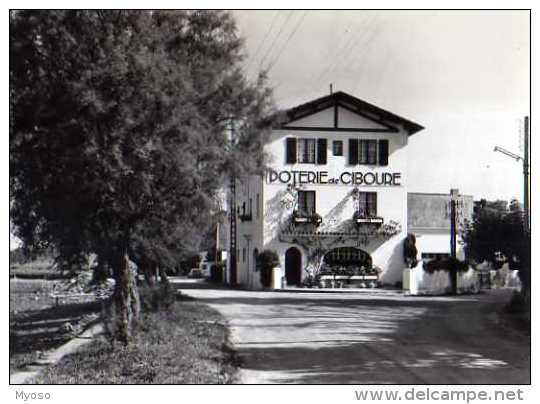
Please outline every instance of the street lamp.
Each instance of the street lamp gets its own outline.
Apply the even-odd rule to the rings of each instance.
[[[529,118],[527,115],[524,119],[524,157],[511,152],[499,146],[495,146],[494,152],[499,152],[504,154],[516,160],[516,161],[523,160],[524,189],[524,221],[525,229],[528,230],[530,229],[529,217],[529,163],[528,165],[529,157]]]

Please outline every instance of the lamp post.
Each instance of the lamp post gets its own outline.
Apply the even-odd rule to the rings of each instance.
[[[523,200],[524,214],[524,222],[525,230],[530,230],[529,205],[529,117],[525,115],[524,122],[524,157],[511,152],[499,146],[495,146],[494,151],[499,152],[508,156],[516,160],[516,161],[523,160],[524,190]]]

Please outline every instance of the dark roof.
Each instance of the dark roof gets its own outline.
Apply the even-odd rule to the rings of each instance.
[[[412,121],[406,119],[376,106],[344,92],[340,91],[319,98],[281,112],[282,118],[280,124],[282,127],[288,123],[315,113],[335,105],[339,105],[358,113],[375,115],[375,117],[384,122],[390,124],[394,123],[403,125],[408,134],[411,135],[425,128],[424,127]]]

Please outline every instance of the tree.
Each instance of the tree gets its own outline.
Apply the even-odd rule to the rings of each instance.
[[[523,286],[523,290],[526,294],[530,287],[530,234],[524,225],[524,218],[522,209],[516,200],[512,200],[509,206],[505,201],[490,201],[482,200],[475,203],[472,223],[467,223],[463,237],[467,258],[478,262],[487,261],[497,266],[501,264],[501,258],[507,262],[511,270],[518,270]]]
[[[138,315],[138,294],[129,263],[130,256],[144,257],[159,264],[170,263],[191,251],[201,224],[205,222],[214,197],[228,172],[243,170],[250,172],[261,169],[264,161],[259,147],[271,123],[263,119],[271,106],[270,92],[263,84],[263,79],[253,84],[246,81],[240,70],[242,42],[237,36],[233,18],[226,12],[73,11],[17,11],[10,14],[10,168],[11,218],[24,245],[33,248],[53,245],[61,258],[74,262],[90,252],[97,253],[112,269],[116,283],[112,306],[118,320],[116,338],[126,344]],[[226,128],[232,118],[238,122],[236,148],[227,150]]]

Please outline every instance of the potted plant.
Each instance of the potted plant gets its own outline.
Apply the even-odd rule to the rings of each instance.
[[[257,256],[259,270],[260,274],[260,280],[263,287],[268,288],[272,285],[272,272],[275,267],[279,267],[280,263],[278,254],[273,250],[264,250]]]

